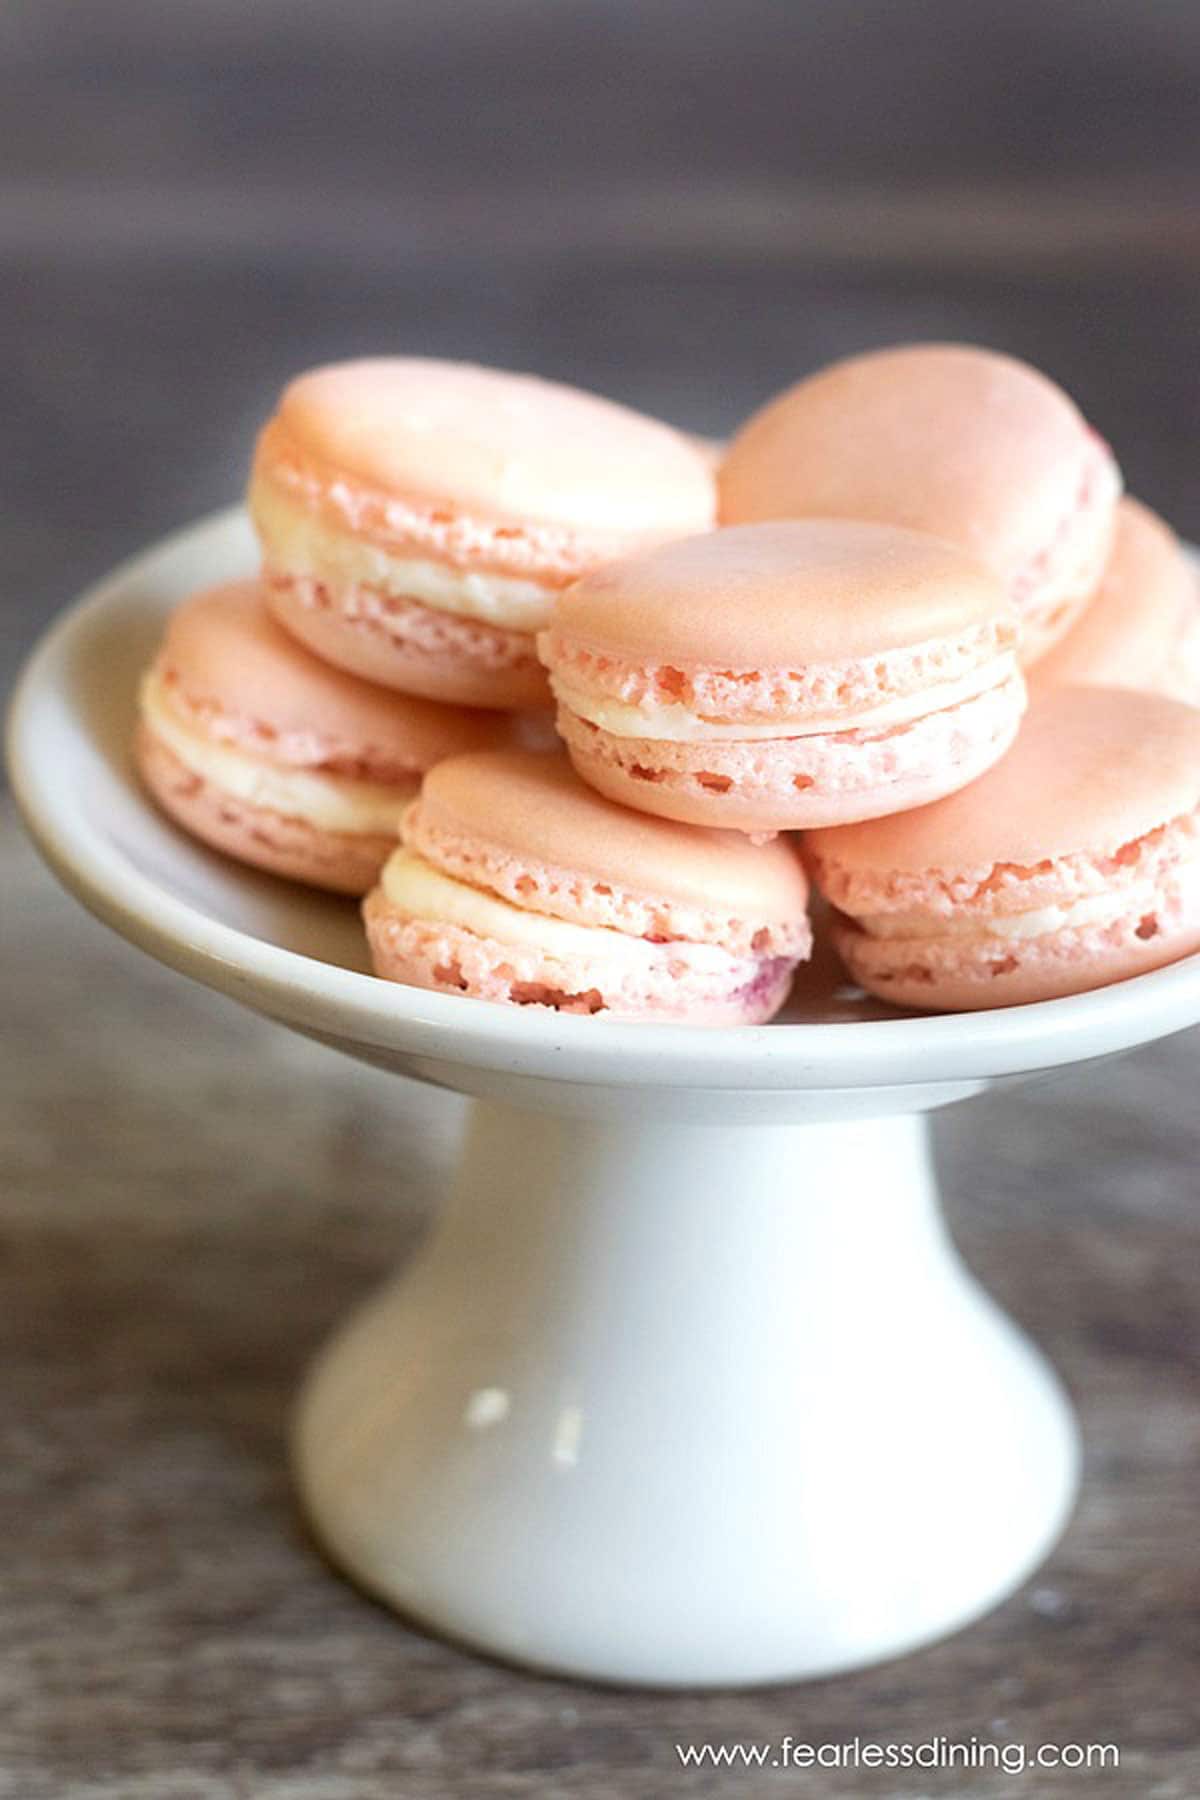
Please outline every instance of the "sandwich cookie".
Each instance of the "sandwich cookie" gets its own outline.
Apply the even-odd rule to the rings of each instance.
[[[178,824],[220,851],[278,875],[356,895],[367,891],[397,841],[401,814],[416,792],[423,772],[446,756],[499,740],[506,726],[498,715],[448,707],[397,695],[325,664],[287,634],[264,609],[258,584],[248,581],[211,589],[189,599],[172,615],[161,649],[142,683],[136,757],[142,777],[159,804]]]
[[[813,833],[804,841],[809,868],[836,911],[834,942],[856,982],[873,994],[913,1008],[967,1010],[1043,1000],[1096,988],[1174,961],[1200,948],[1200,711],[1166,697],[1098,687],[1060,687],[1035,696],[1016,744],[1000,764],[970,789],[905,816]]]
[[[455,757],[432,770],[403,823],[403,844],[391,857],[363,910],[375,968],[381,976],[416,986],[517,1005],[700,1025],[756,1024],[768,1020],[786,1000],[794,966],[810,953],[806,880],[795,848],[783,842],[756,847],[740,836],[667,823],[613,805],[580,782],[563,755],[512,749]]]
[[[433,360],[391,357],[320,368],[291,382],[257,446],[248,503],[261,542],[270,604],[285,626],[325,658],[361,676],[431,699],[506,709],[545,706],[548,694],[533,642],[562,586],[602,562],[656,542],[709,529],[715,517],[715,485],[710,460],[680,432],[609,400],[534,377]]]
[[[961,550],[923,534],[877,524],[807,520],[728,528],[611,565],[569,588],[539,643],[557,701],[558,726],[580,775],[612,800],[675,820],[761,834],[870,818],[924,804],[975,779],[1005,752],[1017,729],[1026,696],[1016,657],[1017,628],[1010,604],[996,579]]]

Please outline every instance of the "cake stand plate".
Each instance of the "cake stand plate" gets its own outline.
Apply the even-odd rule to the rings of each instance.
[[[355,906],[240,869],[181,835],[145,801],[129,762],[136,684],[171,606],[192,589],[254,568],[254,546],[243,515],[232,511],[190,529],[125,566],[63,617],[30,660],[11,715],[10,765],[22,814],[48,863],[89,909],[150,954],[280,1023],[374,1065],[474,1097],[466,1148],[440,1221],[396,1282],[364,1306],[321,1356],[301,1395],[293,1440],[299,1489],[318,1536],[354,1579],[410,1617],[498,1656],[572,1676],[651,1685],[729,1685],[823,1675],[897,1653],[957,1628],[1013,1590],[1056,1540],[1076,1491],[1078,1446],[1071,1413],[1052,1371],[963,1268],[941,1224],[924,1115],[993,1085],[1121,1051],[1200,1020],[1200,957],[1082,997],[970,1016],[906,1016],[868,1002],[821,959],[804,975],[785,1018],[765,1027],[709,1031],[511,1009],[391,985],[370,977]]]

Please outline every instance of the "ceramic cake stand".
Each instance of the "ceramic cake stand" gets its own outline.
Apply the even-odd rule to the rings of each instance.
[[[246,522],[230,512],[130,563],[58,623],[29,665],[12,715],[11,766],[23,815],[49,864],[89,909],[152,955],[285,1025],[374,1065],[473,1097],[466,1147],[439,1225],[399,1278],[355,1315],[311,1371],[296,1417],[295,1471],[311,1521],[336,1560],[367,1588],[417,1621],[508,1659],[573,1675],[640,1684],[736,1684],[820,1675],[897,1653],[958,1627],[1006,1595],[1043,1557],[1063,1526],[1077,1483],[1077,1441],[1071,1413],[1051,1369],[963,1268],[940,1222],[924,1114],[1000,1083],[1128,1048],[1200,1020],[1200,958],[1079,998],[971,1016],[888,1016],[818,968],[807,977],[784,1023],[714,1032],[534,1013],[408,989],[369,976],[355,906],[242,870],[179,835],[141,796],[128,757],[136,684],[171,605],[190,590],[254,566]]]

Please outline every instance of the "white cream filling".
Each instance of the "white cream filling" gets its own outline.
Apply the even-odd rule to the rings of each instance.
[[[548,625],[556,590],[528,579],[486,571],[466,571],[436,560],[400,556],[377,544],[330,527],[320,516],[292,503],[260,477],[252,485],[247,503],[267,557],[291,574],[340,585],[364,584],[395,598],[412,598],[437,609],[504,628],[533,634]]]
[[[965,702],[1011,678],[1017,667],[1015,655],[1007,652],[956,681],[948,681],[866,709],[823,715],[808,714],[802,719],[779,718],[760,722],[717,722],[680,703],[632,705],[581,691],[560,675],[551,673],[551,687],[565,709],[616,737],[676,742],[737,742],[809,737],[846,731],[898,725]]]
[[[419,777],[395,785],[371,782],[318,771],[276,765],[227,744],[220,744],[188,728],[166,702],[158,675],[152,671],[143,681],[140,699],[142,715],[155,737],[164,743],[187,769],[222,792],[247,804],[264,807],[321,829],[340,833],[398,835],[401,816],[419,788]]]
[[[1008,940],[1026,940],[1090,925],[1105,924],[1140,913],[1151,913],[1160,902],[1155,889],[1147,884],[1132,884],[1112,892],[1087,896],[1064,906],[1052,906],[1006,915],[963,914],[939,918],[926,914],[896,913],[859,916],[855,922],[869,935],[877,939],[922,940],[962,936],[986,936]]]
[[[562,957],[620,963],[639,971],[660,968],[670,948],[602,926],[587,926],[550,916],[521,910],[500,897],[454,879],[402,846],[391,855],[382,872],[381,883],[386,899],[405,915],[434,924],[459,926],[485,938]],[[699,972],[734,975],[735,958],[718,946],[688,942],[688,967]]]

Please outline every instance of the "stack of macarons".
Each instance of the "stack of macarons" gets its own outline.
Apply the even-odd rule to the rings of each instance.
[[[1122,493],[1115,458],[1061,388],[1016,359],[969,346],[915,345],[860,355],[805,379],[760,410],[726,445],[697,439],[597,396],[529,376],[411,357],[333,364],[291,382],[258,442],[248,498],[263,557],[258,578],[195,597],[176,612],[143,688],[137,755],[147,786],[176,821],[217,848],[277,874],[360,895],[376,972],[392,981],[519,1006],[710,1025],[764,1022],[778,1011],[810,946],[809,881],[825,894],[835,943],[854,982],[897,1005],[955,1009],[1025,1003],[1105,984],[1200,949],[1200,710],[1200,603],[1192,567],[1166,525]]]

